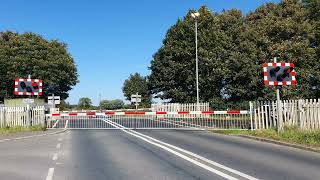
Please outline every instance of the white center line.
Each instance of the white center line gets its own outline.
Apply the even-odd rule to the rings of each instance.
[[[49,168],[47,178],[46,176],[46,180],[52,180],[54,172],[54,168]]]
[[[61,143],[58,143],[56,146],[57,149],[60,149],[61,145]]]
[[[55,153],[52,159],[54,161],[56,161],[58,158],[58,153]]]
[[[239,178],[236,178],[207,165],[202,163],[187,156],[175,150],[178,150],[190,155],[194,158],[200,159],[212,165],[216,166],[232,173],[243,177],[250,180],[259,180],[256,178],[248,175],[238,171],[222,165],[216,162],[207,159],[203,157],[172,145],[167,143],[165,143],[156,139],[137,132],[132,130],[128,130],[119,124],[116,123],[108,120],[101,120],[108,123],[111,125],[119,129],[124,132],[136,137],[156,146],[161,148],[178,156],[181,158],[186,160],[213,173],[230,180],[236,180]]]

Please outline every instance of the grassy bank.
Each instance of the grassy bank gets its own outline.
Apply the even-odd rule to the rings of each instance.
[[[266,138],[272,139],[280,141],[292,143],[299,144],[316,147],[320,147],[320,130],[316,131],[303,131],[299,129],[296,127],[285,127],[283,132],[279,133],[277,133],[276,129],[262,130],[254,130],[256,131],[247,130],[243,131],[239,130],[213,130],[212,132],[223,134],[229,134],[238,135],[236,134],[243,135],[247,135]]]
[[[0,135],[12,133],[24,132],[37,131],[44,131],[46,130],[43,126],[39,125],[33,125],[35,126],[27,127],[22,126],[10,127],[0,128]]]

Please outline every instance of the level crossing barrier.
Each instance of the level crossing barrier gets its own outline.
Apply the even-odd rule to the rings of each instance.
[[[117,129],[118,125],[125,128],[132,129],[182,129],[193,130],[216,129],[250,129],[252,123],[249,111],[231,110],[227,111],[190,111],[168,112],[100,112],[74,112],[66,113],[46,114],[47,128],[57,128],[80,129]]]

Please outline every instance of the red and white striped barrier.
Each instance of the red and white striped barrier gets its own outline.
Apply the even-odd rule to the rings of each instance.
[[[45,116],[52,117],[60,117],[79,116],[97,116],[102,115],[117,116],[136,115],[182,115],[209,115],[228,114],[249,114],[249,111],[237,110],[230,110],[226,111],[190,111],[170,112],[101,112],[78,112],[62,113],[58,113],[48,114]]]

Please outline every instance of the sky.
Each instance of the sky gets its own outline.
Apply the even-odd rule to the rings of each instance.
[[[122,91],[123,82],[128,78],[131,73],[138,72],[143,75],[151,74],[148,68],[152,59],[153,54],[161,47],[163,39],[167,31],[178,19],[183,17],[191,9],[198,9],[205,4],[211,10],[215,12],[219,12],[233,8],[239,9],[246,13],[253,11],[259,6],[269,2],[279,2],[279,0],[167,0],[115,0],[111,1],[107,0],[56,0],[52,1],[34,0],[7,0],[1,2],[0,19],[0,31],[4,31],[8,30],[21,33],[26,32],[33,32],[41,35],[48,40],[57,39],[68,45],[68,50],[74,59],[77,65],[80,82],[70,92],[70,97],[66,100],[72,104],[77,104],[80,97],[88,97],[92,99],[93,104],[97,105],[99,101],[99,93],[102,99],[124,99]]]

